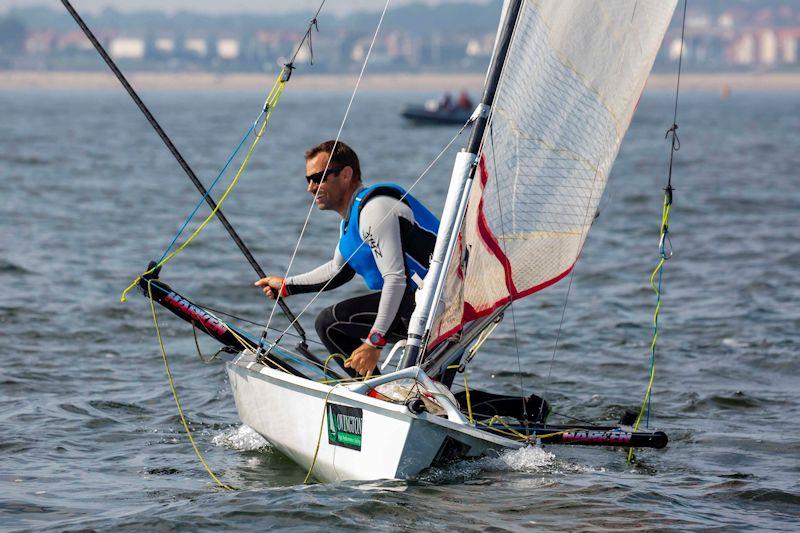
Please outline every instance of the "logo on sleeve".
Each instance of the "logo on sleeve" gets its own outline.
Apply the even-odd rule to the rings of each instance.
[[[371,232],[371,226],[366,231],[364,236],[364,240],[373,251],[374,254],[378,257],[382,257],[382,253],[380,247],[380,243]]]

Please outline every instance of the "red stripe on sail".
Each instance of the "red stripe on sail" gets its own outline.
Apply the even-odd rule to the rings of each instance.
[[[523,291],[515,294],[513,298],[511,296],[499,300],[490,306],[479,311],[475,309],[466,301],[464,305],[464,310],[461,323],[455,327],[442,334],[434,340],[428,343],[428,351],[441,342],[460,330],[466,323],[488,315],[492,313],[500,307],[510,302],[532,294],[548,287],[558,282],[570,273],[576,264],[574,262],[569,268],[557,276]]]
[[[493,233],[489,227],[485,217],[483,206],[484,202],[484,197],[482,194],[478,207],[478,215],[477,226],[478,232],[484,243],[492,253],[500,262],[504,269],[505,280],[507,289],[511,295],[515,295],[517,291],[513,281],[511,266],[510,262],[502,249]],[[479,164],[481,187],[485,193],[485,187],[488,181],[488,172],[485,165],[485,158],[481,156]]]

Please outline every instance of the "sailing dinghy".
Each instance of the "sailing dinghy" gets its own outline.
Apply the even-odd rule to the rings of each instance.
[[[678,0],[583,0],[575,3],[552,0],[506,0],[482,99],[470,120],[473,125],[468,144],[456,157],[429,271],[419,290],[407,340],[394,348],[384,365],[396,364],[395,370],[366,380],[353,380],[330,358],[319,358],[308,349],[302,327],[279,299],[280,304],[302,341],[293,348],[258,337],[225,322],[211,310],[190,301],[159,279],[160,268],[172,255],[150,265],[137,281],[153,307],[156,302],[217,340],[233,356],[226,366],[240,419],[317,479],[327,481],[409,478],[440,462],[541,443],[663,448],[668,442],[664,432],[634,432],[629,420],[613,426],[546,425],[549,404],[537,396],[522,398],[469,389],[454,395],[450,390],[456,375],[466,369],[513,302],[547,288],[568,276],[580,255],[614,161]],[[260,277],[265,274],[147,108],[68,1],[62,1],[209,204],[214,216],[218,217]],[[260,137],[293,67],[291,61],[285,67],[249,135],[261,121]],[[306,37],[317,22],[312,19]]]
[[[533,412],[503,396],[484,402],[481,414],[472,411],[447,391],[457,371],[464,369],[514,300],[533,294],[565,278],[573,268],[593,220],[610,171],[675,8],[676,0],[559,2],[507,0],[491,65],[468,146],[457,155],[429,273],[420,291],[401,363],[396,371],[361,382],[329,382],[291,375],[246,351],[226,366],[240,418],[293,460],[323,481],[409,478],[441,460],[482,455],[489,450],[514,449],[534,441],[640,447],[664,447],[667,440],[663,432],[635,433],[628,427],[545,427],[546,402],[534,397],[527,402]],[[273,347],[266,353],[277,360],[288,360],[281,348]]]

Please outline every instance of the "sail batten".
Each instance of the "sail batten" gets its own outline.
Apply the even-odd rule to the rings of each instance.
[[[445,276],[441,312],[434,323],[429,349],[456,332],[469,322],[487,316],[512,301],[543,289],[563,279],[573,268],[591,226],[613,164],[678,0],[583,0],[574,3],[555,0],[528,0],[522,4],[497,90],[475,180],[454,251]]]

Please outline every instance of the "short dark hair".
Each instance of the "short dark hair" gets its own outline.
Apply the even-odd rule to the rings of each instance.
[[[330,154],[329,167],[339,166],[343,167],[348,166],[352,168],[353,176],[356,181],[361,181],[361,176],[360,165],[358,157],[354,150],[348,145],[341,141],[329,140],[316,145],[305,152],[305,159],[309,160],[321,153],[325,153]]]

